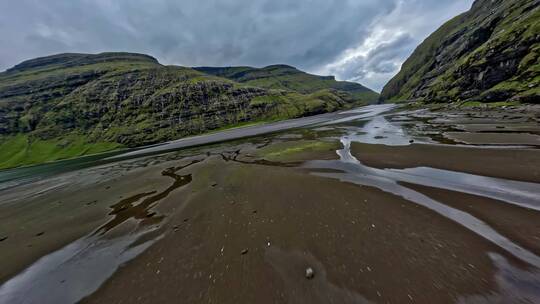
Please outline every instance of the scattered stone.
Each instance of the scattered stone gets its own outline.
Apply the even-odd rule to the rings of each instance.
[[[46,232],[39,232],[41,233],[38,233],[34,236],[41,236]]]
[[[244,249],[241,251],[241,255],[244,255],[248,253],[248,249],[246,249],[248,248]]]
[[[305,272],[305,277],[308,279],[313,279],[315,275],[315,274],[314,270],[310,267],[308,267]]]
[[[253,210],[253,213],[256,214],[257,212],[257,210]]]
[[[215,183],[211,183],[213,184],[210,186],[215,187],[219,184]]]
[[[0,242],[7,240],[9,238],[6,236],[4,237],[2,237],[0,238]]]
[[[412,139],[408,141],[410,142],[408,143],[414,143],[414,140]]]
[[[189,218],[186,218],[182,221],[184,222],[188,222],[189,220]]]

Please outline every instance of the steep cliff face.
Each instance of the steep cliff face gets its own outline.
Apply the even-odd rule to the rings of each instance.
[[[476,0],[469,11],[450,20],[425,40],[402,66],[401,70],[384,88],[381,94],[381,100],[419,100],[429,102],[470,101],[481,101],[485,102],[514,100],[540,103],[540,0],[514,0],[510,1]]]
[[[291,118],[333,111],[368,102],[344,91],[314,88],[310,91],[296,91],[292,89],[273,89],[242,83],[183,67],[160,65],[155,58],[146,55],[123,53],[104,53],[99,55],[76,54],[62,54],[26,61],[0,74],[0,168],[28,164],[108,150],[119,147],[133,147],[165,141],[246,122]]]

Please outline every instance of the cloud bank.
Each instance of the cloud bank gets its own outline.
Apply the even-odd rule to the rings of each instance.
[[[336,75],[338,79],[356,81],[378,90],[398,71],[401,64],[419,43],[446,20],[470,8],[473,0],[221,0],[28,0],[0,1],[0,71],[27,59],[62,52],[78,52],[91,53],[107,51],[124,51],[146,53],[159,59],[161,63],[191,66],[224,66],[239,65],[262,66],[279,63],[289,64],[310,72],[328,75]]]

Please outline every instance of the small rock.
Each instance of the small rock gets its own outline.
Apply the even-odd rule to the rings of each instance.
[[[412,139],[408,141],[410,142],[408,143],[414,143],[414,140]]]
[[[315,274],[314,270],[310,267],[308,267],[305,272],[305,277],[308,279],[313,279],[315,275]]]
[[[244,255],[248,253],[248,249],[246,248],[247,249],[243,249],[241,252],[242,255]]]
[[[38,233],[34,236],[41,236],[46,232],[39,232],[41,233]]]
[[[9,238],[6,236],[5,237],[2,237],[0,238],[0,242],[4,241]]]
[[[215,187],[217,186],[217,183],[211,183],[213,184],[210,186]]]

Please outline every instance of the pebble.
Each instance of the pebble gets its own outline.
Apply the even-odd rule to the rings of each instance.
[[[313,279],[315,275],[315,274],[314,270],[310,267],[308,267],[305,272],[305,277],[308,279]]]
[[[248,249],[246,248],[247,249],[243,249],[241,252],[242,255],[244,255],[248,253]]]

